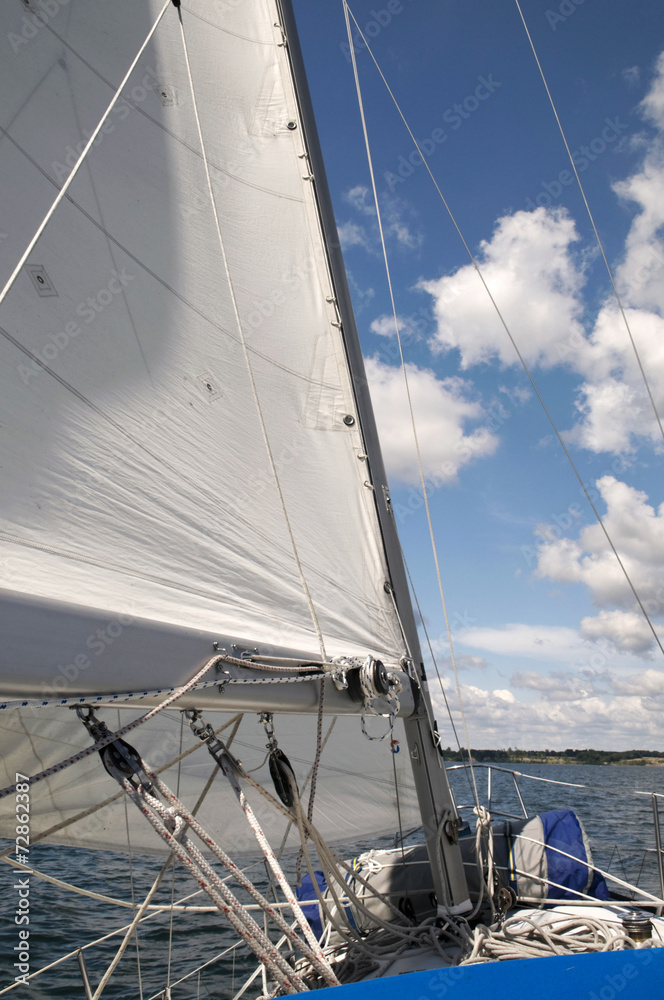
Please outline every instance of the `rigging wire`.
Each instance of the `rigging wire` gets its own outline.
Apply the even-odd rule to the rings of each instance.
[[[450,651],[460,710],[467,745],[470,749],[470,742],[452,636],[443,585],[424,472],[407,371],[399,328],[398,317],[387,252],[368,134],[350,21],[350,15],[360,31],[346,0],[342,0],[343,5],[357,97],[374,200],[386,274],[404,383],[417,459],[418,468],[438,586]],[[475,795],[479,800],[479,794],[475,788]]]
[[[425,636],[431,659],[434,665],[435,670],[459,752],[463,756],[461,743],[442,679],[427,627],[419,602],[408,564],[402,549],[402,557],[410,585],[412,595],[415,602]],[[480,802],[473,769],[474,765],[470,745],[466,749],[468,760],[468,765],[464,767],[464,772],[468,780],[469,788],[477,809],[480,805]]]
[[[625,327],[661,434],[664,439],[664,428],[635,342],[632,333],[614,277],[609,263],[575,162],[561,121],[532,37],[520,5],[519,0],[514,0],[520,17],[557,124],[591,224],[609,279]]]
[[[455,217],[437,182],[421,149],[376,59],[370,46],[354,16],[348,7],[347,0],[343,0],[348,30],[351,41],[350,50],[356,78],[356,88],[359,88],[354,48],[350,34],[349,13],[392,100],[421,158],[423,164],[436,189],[438,194],[500,321],[516,353],[520,363],[585,496],[588,503],[612,551],[660,651],[664,654],[664,646],[638,593],[629,573],[610,536],[603,519],[594,503],[565,442],[504,317],[488,285],[477,260],[465,238]],[[405,376],[396,312],[394,301],[396,332]],[[429,508],[425,485],[423,484],[425,506],[429,520]],[[378,211],[377,195],[372,170],[372,180],[376,205]],[[384,248],[384,244],[379,214],[379,226]],[[455,662],[453,656],[455,675],[458,679]]]

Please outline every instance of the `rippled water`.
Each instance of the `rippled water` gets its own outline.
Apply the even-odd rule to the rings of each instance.
[[[529,815],[555,808],[572,807],[581,818],[591,839],[595,864],[657,893],[659,881],[654,842],[651,795],[634,795],[635,790],[664,792],[664,769],[652,767],[524,764],[509,766],[525,775],[518,780]],[[255,965],[254,959],[239,948],[178,986],[178,979],[234,943],[235,937],[216,914],[175,914],[170,968],[171,1000],[230,999]],[[131,912],[69,893],[31,878],[30,888],[30,931],[31,971],[129,922]],[[169,914],[162,914],[142,924],[139,933],[141,994],[135,941],[131,944],[103,995],[110,1000],[150,1000],[161,995],[168,980]],[[35,867],[52,875],[116,898],[131,899],[131,879],[127,855],[80,851],[38,844],[29,855]],[[20,986],[6,995],[17,1000],[84,1000],[85,995],[76,957],[34,979],[28,987]],[[3,911],[11,917],[0,927],[1,988],[13,980],[13,948],[18,939],[12,922],[16,893],[12,888],[16,877],[7,869],[2,876]],[[492,769],[492,797],[495,810],[499,801],[505,813],[522,814],[511,774]],[[123,936],[116,936],[84,952],[93,992]],[[137,900],[142,900],[161,866],[162,861],[143,857],[134,860],[134,890]],[[196,885],[182,872],[177,870],[173,882],[170,871],[163,882],[158,901],[164,903],[195,891]],[[463,770],[452,770],[449,775],[459,805],[472,803],[468,772]],[[347,845],[347,856],[371,847],[392,846],[384,840],[377,843]],[[481,799],[486,797],[487,769],[475,769]],[[586,789],[552,785],[534,779],[540,777],[590,786]],[[263,891],[267,889],[264,869],[257,865],[251,876]],[[258,984],[246,996],[254,996],[261,990]]]

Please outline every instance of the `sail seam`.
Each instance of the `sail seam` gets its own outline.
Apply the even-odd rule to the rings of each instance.
[[[304,573],[277,469],[266,426],[238,306],[233,280],[231,275],[211,180],[191,69],[181,7],[178,7],[178,14],[184,57],[190,86],[193,112],[198,133],[209,196],[225,273],[228,284],[233,311],[245,359],[245,363],[268,459],[272,472],[286,527],[291,543],[293,555],[305,597],[318,639],[322,660],[327,659],[324,641],[318,617]]]

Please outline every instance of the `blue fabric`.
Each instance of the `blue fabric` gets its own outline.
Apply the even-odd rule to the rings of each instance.
[[[570,810],[555,810],[541,814],[546,851],[548,879],[565,887],[563,890],[550,885],[546,896],[551,899],[566,899],[579,898],[577,893],[586,893],[604,901],[609,898],[608,888],[603,877],[595,873],[590,888],[586,889],[589,875],[586,852],[581,827],[576,815]],[[577,862],[549,848],[556,848],[573,856]]]
[[[319,942],[323,934],[323,927],[320,915],[320,908],[318,902],[301,907],[303,912],[311,927],[314,934]],[[309,874],[305,874],[300,885],[296,888],[296,896],[298,901],[318,899],[311,878]],[[316,878],[321,895],[325,893],[327,886],[326,880],[323,872],[317,869],[314,873]]]

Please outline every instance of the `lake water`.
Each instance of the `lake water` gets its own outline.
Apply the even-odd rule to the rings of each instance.
[[[595,865],[657,894],[659,881],[654,842],[651,795],[635,796],[635,790],[664,793],[664,769],[654,767],[521,764],[508,767],[523,774],[519,784],[529,816],[554,808],[572,808],[582,820],[591,839]],[[70,894],[32,878],[30,884],[30,931],[31,971],[129,922],[131,911]],[[151,1000],[161,995],[167,980],[169,929],[169,915],[160,915],[141,925],[139,934],[142,993],[139,989],[136,947],[133,941],[103,995],[108,1000]],[[86,852],[40,844],[32,849],[30,860],[41,871],[116,898],[128,899],[131,895],[128,856]],[[216,914],[176,914],[171,959],[170,984],[234,943],[235,937]],[[172,1000],[229,1000],[255,965],[254,959],[239,948],[181,985],[172,985]],[[85,995],[77,961],[73,958],[5,995],[13,1000],[84,1000]],[[0,990],[14,979],[12,949],[18,940],[12,914],[17,893],[11,888],[16,878],[8,867],[2,874],[3,911],[12,913],[0,929],[1,974]],[[505,813],[522,814],[511,774],[492,769],[493,809],[500,804]],[[93,991],[121,941],[121,935],[84,952]],[[134,887],[137,900],[143,899],[161,864],[160,860],[142,857],[134,860]],[[472,803],[468,774],[463,770],[449,772],[458,805]],[[194,883],[179,870],[174,877],[175,900],[197,889]],[[381,843],[348,845],[343,854],[351,855],[368,848],[393,846],[384,839]],[[475,771],[481,800],[486,797],[487,769],[479,767]],[[260,888],[267,888],[263,868],[257,867],[251,875]],[[584,789],[544,783],[537,777],[590,786]],[[171,873],[167,874],[159,902],[170,901]],[[259,980],[246,996],[261,992]]]

